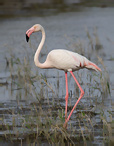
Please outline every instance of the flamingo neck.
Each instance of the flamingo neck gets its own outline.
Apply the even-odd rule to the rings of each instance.
[[[41,27],[42,37],[41,41],[36,51],[34,58],[35,65],[40,68],[45,68],[45,61],[44,63],[40,63],[39,60],[39,55],[44,44],[45,40],[45,32],[43,27]]]

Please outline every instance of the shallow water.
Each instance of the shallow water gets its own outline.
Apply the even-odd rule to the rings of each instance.
[[[32,104],[35,103],[38,107],[38,102],[36,98],[31,96],[27,97],[23,95],[20,99],[17,95],[19,91],[15,87],[12,87],[9,70],[7,66],[7,60],[4,58],[10,58],[10,54],[15,54],[13,55],[20,58],[20,59],[29,54],[30,59],[30,63],[32,67],[32,71],[34,72],[38,71],[38,74],[42,74],[46,76],[47,80],[50,84],[56,94],[54,101],[55,105],[59,106],[59,107],[64,109],[65,105],[64,97],[65,95],[65,85],[64,72],[55,70],[56,69],[48,70],[44,70],[36,68],[33,61],[33,55],[39,42],[41,38],[41,34],[34,34],[31,38],[30,44],[27,44],[25,40],[25,34],[26,30],[36,23],[40,23],[45,29],[46,33],[46,41],[44,47],[45,49],[42,50],[42,57],[39,57],[42,63],[45,59],[47,54],[50,50],[55,49],[61,48],[66,49],[73,51],[78,51],[74,46],[75,42],[76,42],[80,39],[85,46],[85,50],[86,50],[84,55],[88,57],[86,28],[93,37],[94,29],[97,28],[97,34],[99,38],[100,42],[103,46],[103,48],[97,51],[98,56],[102,58],[110,77],[110,85],[111,95],[97,99],[97,106],[96,103],[96,98],[99,92],[95,91],[89,99],[87,92],[88,90],[82,83],[82,87],[86,90],[85,96],[80,103],[80,107],[77,108],[77,112],[85,110],[84,112],[88,111],[91,113],[92,108],[93,110],[92,121],[95,121],[94,130],[94,137],[92,143],[96,145],[99,143],[100,145],[105,144],[105,137],[102,133],[102,129],[103,124],[101,121],[100,116],[101,110],[103,111],[107,122],[111,122],[110,114],[108,111],[112,112],[112,99],[114,96],[114,59],[114,41],[113,37],[114,31],[113,27],[114,21],[113,17],[114,15],[114,8],[94,8],[84,8],[82,11],[74,12],[59,13],[55,15],[42,17],[32,17],[1,19],[0,28],[1,28],[0,47],[0,94],[0,117],[1,121],[0,125],[2,126],[2,121],[4,118],[4,124],[10,126],[10,132],[4,128],[0,131],[0,137],[10,133],[15,134],[15,129],[12,128],[13,118],[18,119],[15,122],[20,135],[22,128],[21,117],[18,117],[18,113],[23,117],[30,116],[31,112],[31,109],[35,110]],[[76,93],[73,79],[69,75],[69,91],[73,94],[71,100],[71,106],[75,102],[75,98]],[[98,60],[94,51],[89,55],[91,55],[91,60],[96,63]],[[76,126],[75,112],[70,121],[72,125]],[[49,105],[45,103],[45,99],[42,103],[42,109],[47,110]],[[47,90],[48,94],[48,98],[53,101],[53,94]],[[82,74],[84,85],[87,80],[84,77],[83,71],[79,71],[79,74]],[[54,113],[59,110],[56,106],[50,107]],[[32,132],[27,128],[25,130],[25,135]],[[44,93],[45,97],[47,98],[47,93]],[[90,72],[84,70],[85,74],[86,73]],[[102,70],[102,66],[99,63],[99,65]],[[77,75],[76,71],[75,73],[76,77]],[[15,76],[15,71],[13,73]],[[54,112],[54,107],[56,108]],[[40,92],[40,89],[37,90]],[[18,137],[21,139],[22,137]],[[91,88],[91,82],[90,85]],[[69,107],[70,110],[70,104]]]

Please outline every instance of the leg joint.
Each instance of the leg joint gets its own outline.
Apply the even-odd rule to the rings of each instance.
[[[84,91],[82,89],[81,93],[82,97],[84,95]]]
[[[68,92],[65,97],[65,100],[67,100],[69,96]]]

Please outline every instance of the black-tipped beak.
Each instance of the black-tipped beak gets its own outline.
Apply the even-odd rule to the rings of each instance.
[[[29,39],[29,38],[27,34],[26,35],[26,40],[28,43]]]

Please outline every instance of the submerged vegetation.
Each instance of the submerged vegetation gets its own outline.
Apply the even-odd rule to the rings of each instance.
[[[12,53],[11,53],[10,57],[6,59],[7,61],[7,67],[9,68],[10,76],[7,82],[8,82],[12,96],[16,96],[16,100],[9,101],[9,103],[1,103],[0,108],[2,108],[1,113],[2,117],[1,118],[0,128],[2,133],[1,135],[1,139],[8,140],[12,142],[18,142],[22,144],[26,142],[26,143],[39,144],[43,143],[67,145],[85,143],[83,144],[91,143],[96,140],[99,134],[102,138],[103,143],[111,143],[112,133],[111,123],[112,121],[112,112],[107,110],[110,120],[108,120],[102,107],[100,107],[104,105],[104,99],[110,95],[110,85],[109,76],[103,61],[97,54],[103,47],[100,43],[97,33],[94,33],[94,37],[91,36],[87,30],[87,35],[88,39],[85,45],[79,41],[76,43],[72,43],[72,45],[76,51],[78,50],[82,51],[81,54],[87,54],[89,59],[92,57],[91,52],[95,52],[98,62],[102,69],[102,73],[90,72],[86,70],[85,73],[81,72],[77,72],[77,77],[79,81],[85,92],[84,100],[82,99],[73,114],[68,124],[67,130],[64,129],[63,126],[65,119],[64,114],[65,104],[64,95],[58,95],[56,88],[59,89],[60,79],[55,77],[56,79],[56,84],[52,85],[48,80],[48,77],[41,74],[37,71],[33,71],[31,60],[28,53],[22,60]],[[76,85],[73,85],[73,89],[69,91],[69,100],[68,111],[70,111],[78,97],[79,91]],[[82,47],[85,46],[89,48],[89,52],[87,53],[86,48]],[[28,100],[32,98],[34,100]],[[82,80],[85,78],[87,80]]]

